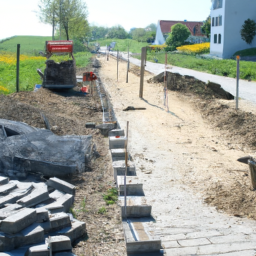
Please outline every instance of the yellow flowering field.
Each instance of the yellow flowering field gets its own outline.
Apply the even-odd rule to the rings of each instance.
[[[0,52],[0,62],[1,62],[11,65],[16,64],[16,54],[12,53],[2,52]],[[45,60],[45,58],[40,56],[39,57],[35,56],[20,55],[20,62],[27,60]]]
[[[199,54],[208,53],[210,49],[210,43],[200,43],[202,44],[186,45],[179,47],[177,47],[177,49],[178,51],[190,54]]]
[[[25,90],[32,90],[37,83],[41,83],[40,77],[37,73],[36,69],[38,68],[43,70],[45,66],[45,62],[46,58],[39,56],[34,56],[20,55],[20,90],[24,91]],[[15,92],[16,88],[16,54],[8,52],[0,52],[0,94],[7,94]]]

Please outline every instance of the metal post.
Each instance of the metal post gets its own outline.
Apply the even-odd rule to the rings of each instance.
[[[127,203],[126,186],[126,180],[128,165],[128,135],[129,121],[127,121],[126,137],[125,150],[125,168],[124,185],[124,201],[125,215],[126,220],[127,218]]]
[[[237,62],[237,74],[236,89],[236,110],[238,110],[238,106],[239,94],[239,86],[240,70],[240,65],[239,67],[240,60],[240,56],[236,56]]]
[[[16,72],[16,92],[19,92],[19,70],[20,54],[20,44],[17,44],[17,57]]]
[[[118,68],[119,62],[118,64],[119,60],[119,51],[117,51],[117,82],[118,80]]]
[[[141,64],[140,79],[140,86],[139,97],[142,98],[143,98],[143,93],[144,77],[145,67],[146,57],[147,49],[146,47],[142,47],[141,56]]]

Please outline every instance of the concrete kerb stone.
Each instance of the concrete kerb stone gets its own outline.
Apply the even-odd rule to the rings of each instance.
[[[114,136],[116,137],[109,137],[109,149],[118,149],[122,148],[122,150],[125,146],[125,145],[127,138],[123,136],[118,137]]]
[[[9,178],[7,177],[0,176],[0,185],[3,185],[8,184],[9,180]]]
[[[119,160],[124,161],[125,159],[125,149],[111,149],[112,162],[113,161],[121,161]]]
[[[109,132],[108,136],[111,137],[112,137],[115,136],[113,137],[118,136],[125,136],[124,130],[122,129],[116,129],[109,131]]]
[[[29,226],[33,223],[36,222],[37,218],[36,210],[35,209],[31,209],[27,208],[23,210],[11,216],[10,216],[3,220],[2,221],[0,224],[0,230],[5,233],[10,234],[15,234]]]
[[[42,244],[44,245],[39,245],[31,247],[26,251],[25,256],[48,256],[50,255],[48,247],[48,244]]]
[[[139,180],[140,179],[136,176],[132,177],[127,177],[126,188],[126,194],[129,196],[144,196],[143,185],[143,183]],[[119,195],[122,196],[124,195],[124,176],[117,176],[117,186],[119,191]]]
[[[52,252],[56,252],[72,250],[72,247],[70,238],[66,236],[61,235],[59,236],[52,236],[48,238],[46,238],[46,244],[47,242],[48,246],[52,246],[51,247]]]
[[[124,176],[125,174],[126,167],[125,165],[125,161],[115,161],[112,163],[114,174],[114,178],[117,183],[117,176]],[[127,175],[128,176],[136,176],[136,172],[135,165],[133,162],[129,161],[128,160]]]
[[[47,185],[52,187],[58,190],[68,193],[72,195],[76,195],[75,194],[76,187],[73,185],[69,183],[55,177],[54,178],[50,178],[47,182]]]
[[[1,185],[0,188],[0,194],[6,194],[10,192],[12,190],[16,188],[17,188],[17,184],[13,183],[7,183],[9,184]]]
[[[23,207],[21,205],[17,204],[11,204],[1,209],[0,210],[0,220],[2,220],[18,212],[19,211],[21,211]]]

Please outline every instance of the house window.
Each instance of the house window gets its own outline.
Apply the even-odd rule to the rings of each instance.
[[[213,8],[213,10],[217,9],[222,8],[223,0],[213,0],[212,10]]]
[[[215,22],[214,24],[215,21],[213,16],[212,19],[212,26],[214,26]]]
[[[219,26],[219,17],[217,17],[215,18],[216,22],[215,26]]]
[[[214,42],[216,45],[217,41],[217,34],[214,34]]]
[[[221,15],[217,18],[219,18],[219,26],[222,26],[222,16]]]
[[[219,34],[218,37],[218,44],[221,44],[221,34]]]

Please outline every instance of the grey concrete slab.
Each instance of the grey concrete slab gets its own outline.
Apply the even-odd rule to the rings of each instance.
[[[71,223],[69,215],[65,213],[58,213],[51,216],[50,217],[50,232],[56,231],[62,229],[66,227],[71,227]]]
[[[8,184],[9,180],[9,178],[8,177],[0,176],[0,185],[3,185]]]
[[[143,196],[127,196],[127,205],[126,209],[127,213],[127,217],[147,217],[151,215],[151,209],[152,209],[151,205],[148,205],[147,202],[146,198]],[[125,216],[124,197],[120,196],[117,198],[119,199],[119,203],[121,207],[122,215],[122,217],[126,217]]]
[[[122,129],[115,129],[110,131],[109,132],[109,136],[108,134],[109,137],[118,136],[125,136],[124,130]]]
[[[41,244],[43,245],[39,245],[31,247],[26,251],[25,256],[49,256],[48,244]]]
[[[157,252],[162,248],[161,245],[161,240],[155,240],[153,241],[143,241],[127,242],[126,244],[126,248],[128,253],[135,252],[133,253],[144,252]]]
[[[47,182],[48,186],[50,186],[56,189],[70,194],[75,195],[75,193],[76,187],[73,185],[69,183],[55,177],[54,178],[50,178]]]
[[[31,207],[36,205],[40,203],[49,199],[49,194],[46,186],[42,186],[40,187],[35,189],[28,195],[18,200],[17,199],[17,203],[23,206],[24,207]]]
[[[109,149],[113,149],[124,148],[125,146],[125,145],[127,138],[123,136],[118,137],[116,136],[112,136],[114,137],[109,137]]]
[[[54,190],[53,192],[49,194],[49,197],[56,200],[60,198],[66,194],[65,192],[58,190]]]
[[[125,175],[126,168],[125,163],[125,161],[116,161],[112,163],[114,174],[114,178],[117,183],[117,176]],[[136,171],[134,162],[128,161],[127,174],[127,176],[136,176]]]
[[[178,244],[184,247],[192,246],[207,245],[212,243],[206,238],[197,238],[195,239],[190,239],[182,240],[178,240]]]
[[[132,177],[126,177],[126,195],[130,196],[134,195],[135,196],[144,196],[143,187],[143,182],[136,176]],[[117,176],[117,181],[116,183],[119,191],[119,195],[122,196],[124,195],[124,176]]]
[[[69,237],[60,235],[61,236],[51,236],[50,238],[46,238],[46,243],[50,244],[49,245],[49,246],[51,245],[52,252],[56,252],[63,251],[72,250],[72,246]]]
[[[13,234],[17,233],[25,228],[29,226],[33,223],[36,222],[37,217],[35,209],[31,209],[27,208],[3,220],[0,224],[0,229],[1,231],[9,234]]]
[[[125,149],[111,149],[112,162],[113,161],[121,161],[119,160],[124,161],[125,159]]]
[[[71,227],[67,227],[57,232],[59,236],[60,235],[64,235],[70,238],[70,239],[72,243],[80,237],[82,237],[85,233],[86,235],[86,224],[83,222],[78,221],[74,221],[71,223],[72,225]]]
[[[17,204],[11,204],[1,209],[0,210],[0,220],[2,220],[16,213],[21,210],[22,210],[23,207],[21,205]]]
[[[39,223],[45,222],[49,221],[49,214],[48,210],[47,210],[43,208],[36,208],[37,219],[36,222]]]
[[[17,186],[15,183],[11,183],[10,181],[10,183],[3,185],[0,186],[0,192],[1,196],[3,194],[7,194],[12,190],[18,187]]]
[[[10,203],[8,204],[16,203],[16,201],[25,196],[29,194],[33,188],[33,187],[31,184],[30,187],[22,189],[15,189],[15,190],[11,192],[7,195],[1,198],[0,199],[0,207],[2,207],[7,204]]]

